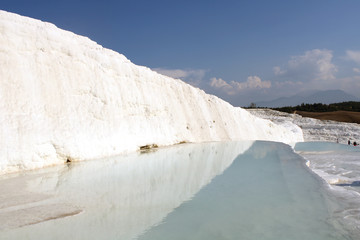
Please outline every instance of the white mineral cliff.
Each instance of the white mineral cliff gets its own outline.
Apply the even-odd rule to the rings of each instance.
[[[234,108],[228,103],[214,96],[208,94],[181,81],[161,75],[145,67],[135,65],[122,55],[101,46],[85,37],[59,29],[52,24],[6,12],[0,10],[0,173],[6,173],[20,170],[37,168],[64,162],[68,160],[81,160],[108,156],[136,150],[142,146],[154,144],[161,146],[175,144],[183,141],[193,142],[233,140],[268,140],[289,143],[303,140],[301,129],[284,127],[254,116],[240,108]]]

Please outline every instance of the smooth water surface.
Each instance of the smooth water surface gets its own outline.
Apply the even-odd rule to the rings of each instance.
[[[287,145],[269,142],[226,142],[224,143],[190,144],[180,145],[151,152],[71,164],[24,173],[16,176],[3,176],[0,182],[0,239],[140,239],[277,239],[328,239],[351,239],[347,232],[335,224],[329,211],[329,200],[322,181],[305,166],[304,160]]]

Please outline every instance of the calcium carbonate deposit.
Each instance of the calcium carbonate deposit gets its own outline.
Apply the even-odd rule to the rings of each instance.
[[[169,145],[184,142],[194,142],[236,140],[269,140],[289,143],[303,140],[301,129],[293,125],[289,127],[279,126],[270,121],[257,118],[241,108],[234,108],[228,103],[214,96],[208,94],[181,81],[161,75],[145,67],[138,66],[130,62],[125,56],[105,48],[86,38],[58,28],[52,24],[6,12],[0,10],[0,173],[5,173],[42,167],[62,162],[104,157],[149,147]]]
[[[269,109],[249,109],[248,111],[254,115],[262,118],[270,120],[277,124],[282,125],[286,127],[290,127],[294,124],[302,129],[305,141],[320,141],[337,142],[346,144],[349,139],[351,142],[360,140],[360,124],[353,123],[349,123],[326,120],[320,120],[312,118],[303,117],[297,114],[291,114],[277,111]]]

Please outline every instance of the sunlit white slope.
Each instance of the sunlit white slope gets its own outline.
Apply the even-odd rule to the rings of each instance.
[[[302,131],[292,131],[287,128],[256,117],[241,108],[236,108],[216,97],[208,94],[183,82],[159,74],[147,68],[135,65],[122,55],[113,51],[106,49],[87,38],[59,29],[54,25],[3,11],[0,12],[0,173],[36,168],[63,162],[67,159],[78,160],[108,156],[138,149],[142,146],[151,144],[168,145],[184,141],[190,142],[253,139],[279,141],[288,143],[302,140]]]

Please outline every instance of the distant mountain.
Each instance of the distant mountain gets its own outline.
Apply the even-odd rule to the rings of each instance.
[[[265,101],[260,102],[256,102],[256,106],[261,107],[267,107],[272,108],[277,107],[294,106],[299,105],[303,103],[313,104],[314,103],[321,103],[326,104],[342,102],[349,101],[360,101],[360,99],[341,90],[328,90],[324,91],[317,91],[303,92],[290,97],[284,97],[278,98],[274,100],[265,102]]]

